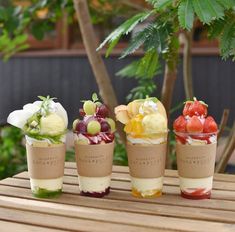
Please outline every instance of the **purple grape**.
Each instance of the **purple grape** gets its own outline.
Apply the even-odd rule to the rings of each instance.
[[[101,132],[109,132],[111,128],[110,127],[109,123],[105,121],[104,120],[101,124]]]
[[[79,133],[86,133],[87,131],[87,126],[85,122],[84,121],[80,121],[76,126],[76,131]]]
[[[103,104],[101,105],[97,108],[96,115],[99,117],[104,118],[108,117],[109,113],[109,111],[106,105]]]
[[[83,109],[79,109],[79,113],[81,117],[84,117],[86,115]]]

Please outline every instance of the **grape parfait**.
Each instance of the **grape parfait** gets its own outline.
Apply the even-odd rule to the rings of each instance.
[[[212,116],[207,116],[208,112],[208,105],[194,98],[193,101],[187,101],[185,104],[182,115],[175,120],[173,126],[176,139],[176,149],[178,172],[180,181],[181,197],[192,199],[201,199],[210,198],[212,187],[216,153],[217,135],[218,128],[216,123]]]
[[[66,111],[60,103],[53,102],[55,98],[45,97],[40,96],[40,101],[36,101],[25,105],[22,110],[13,111],[7,118],[8,123],[23,130],[26,140],[27,162],[30,179],[31,189],[34,196],[42,198],[49,198],[59,196],[62,190],[64,170],[65,152],[65,136],[67,129],[68,120]]]
[[[97,95],[93,93],[92,100],[87,100],[83,102],[83,108],[79,110],[80,115],[80,119],[76,119],[73,123],[73,127],[75,146],[75,150],[79,184],[79,186],[81,195],[96,197],[102,197],[109,193],[112,168],[114,141],[115,123],[113,119],[109,117],[109,110],[107,106],[99,101]]]

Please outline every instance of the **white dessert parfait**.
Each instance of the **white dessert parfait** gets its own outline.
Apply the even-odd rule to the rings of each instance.
[[[102,197],[106,195],[110,192],[110,188],[113,158],[114,142],[115,123],[109,116],[109,111],[106,105],[99,102],[96,94],[92,94],[92,100],[84,101],[83,108],[79,110],[81,118],[74,121],[73,126],[75,146],[75,151],[80,192],[81,195],[93,197]]]
[[[62,190],[64,170],[65,152],[65,136],[68,122],[67,113],[60,103],[55,103],[53,98],[40,96],[40,101],[35,101],[34,103],[30,103],[24,106],[22,110],[13,111],[8,117],[8,123],[23,130],[26,140],[26,148],[28,169],[30,180],[31,189],[34,196],[41,198],[49,198],[59,196]]]

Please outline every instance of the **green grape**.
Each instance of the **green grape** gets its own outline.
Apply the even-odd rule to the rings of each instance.
[[[107,121],[110,126],[112,134],[114,131],[115,133],[116,127],[114,120],[111,118],[106,118]]]
[[[96,108],[96,104],[93,102],[89,100],[87,101],[85,101],[83,105],[83,109],[86,114],[89,115],[93,115],[95,112]]]
[[[73,129],[75,132],[76,128],[76,127],[78,123],[78,122],[81,120],[78,119],[74,120],[73,125]]]
[[[87,126],[87,132],[90,134],[94,135],[100,132],[101,128],[101,126],[99,122],[97,121],[90,121]]]

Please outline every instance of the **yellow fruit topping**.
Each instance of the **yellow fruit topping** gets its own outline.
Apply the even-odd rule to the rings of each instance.
[[[144,132],[147,134],[152,134],[159,133],[167,131],[167,121],[164,116],[163,116],[159,113],[156,113],[147,115],[143,118],[143,122]]]
[[[149,138],[154,139],[157,137],[164,135],[167,131],[167,115],[164,106],[157,98],[153,97],[151,98],[141,99],[135,100],[131,102],[127,105],[120,105],[115,108],[116,119],[122,123],[125,124],[124,131],[131,136],[135,138]]]
[[[144,130],[142,124],[143,115],[139,114],[136,115],[136,116],[129,121],[126,125],[124,129],[126,133],[134,134],[132,135],[134,136],[138,136],[142,134],[143,134]]]
[[[133,118],[134,117],[138,114],[139,114],[139,109],[143,103],[145,101],[141,99],[138,100],[135,100],[131,102],[127,105],[127,109],[129,117]]]

